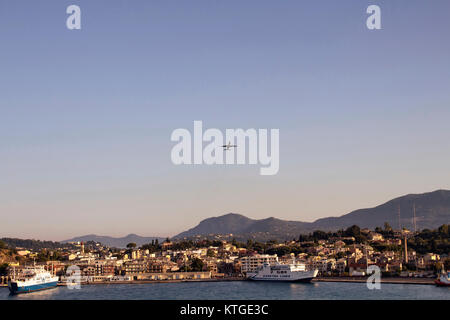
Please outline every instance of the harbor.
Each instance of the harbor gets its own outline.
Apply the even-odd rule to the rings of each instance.
[[[200,301],[211,300],[293,300],[417,300],[450,300],[450,289],[431,285],[397,284],[382,283],[381,290],[369,290],[365,283],[345,282],[324,282],[302,283],[239,281],[186,281],[184,282],[169,282],[120,284],[84,285],[78,290],[71,290],[64,286],[60,286],[48,290],[19,295],[10,295],[8,288],[0,288],[0,300],[196,300]]]
[[[176,283],[191,282],[195,283],[206,282],[226,282],[247,281],[247,279],[240,277],[230,277],[228,278],[195,279],[171,280],[141,280],[119,281],[105,281],[107,280],[100,281],[82,282],[81,285],[104,285],[125,284],[129,285],[144,284],[169,283]],[[424,285],[435,285],[435,279],[425,278],[417,278],[390,277],[386,278],[381,278],[379,282],[387,284],[401,284]],[[321,282],[350,283],[366,283],[368,278],[360,277],[318,277],[311,281],[312,283]],[[0,283],[0,287],[8,287],[7,282]],[[59,281],[58,286],[66,286],[67,284]]]
[[[374,231],[353,226],[338,233],[319,233],[301,236],[296,240],[282,242],[270,241],[263,243],[253,242],[241,243],[234,240],[166,240],[161,243],[156,241],[138,246],[134,243],[128,243],[125,248],[113,248],[94,241],[59,244],[59,249],[30,249],[18,246],[31,244],[22,240],[6,239],[9,244],[3,243],[2,255],[10,261],[1,265],[0,285],[8,287],[12,294],[28,293],[66,287],[116,287],[122,290],[124,286],[132,287],[170,285],[183,287],[187,284],[198,286],[205,284],[226,284],[253,282],[271,282],[275,288],[278,281],[297,285],[301,281],[320,288],[329,284],[344,288],[352,284],[368,288],[378,280],[378,284],[408,288],[414,286],[444,287],[449,285],[449,258],[445,250],[436,248],[437,253],[424,251],[425,244],[417,245],[417,239],[427,236],[431,239],[448,236],[448,226],[444,225],[436,230],[419,232],[395,231],[386,226],[384,230],[379,228]],[[366,241],[356,240],[363,236]]]

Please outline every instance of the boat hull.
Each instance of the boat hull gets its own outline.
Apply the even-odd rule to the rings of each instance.
[[[435,283],[437,286],[444,287],[450,287],[450,283],[448,282],[444,282],[440,280],[436,280]]]
[[[318,274],[318,270],[308,270],[310,271],[294,269],[300,266],[288,265],[278,265],[270,266],[266,264],[259,271],[255,273],[248,273],[247,275],[249,280],[256,281],[284,282],[295,282],[310,283]]]
[[[263,278],[259,278],[253,277],[255,278],[248,278],[248,280],[255,281],[265,281],[280,282],[299,283],[311,283],[314,278],[313,277],[309,278],[295,279],[273,279]]]
[[[14,282],[10,282],[8,286],[9,290],[10,290],[11,294],[18,294],[27,293],[45,290],[55,288],[57,285],[57,281],[53,282],[51,282],[39,284],[20,286],[19,286]]]

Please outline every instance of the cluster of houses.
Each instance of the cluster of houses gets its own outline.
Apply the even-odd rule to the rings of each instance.
[[[275,250],[280,247],[301,246],[306,248],[305,252],[296,254],[292,253],[280,256],[259,253],[245,248],[240,248],[224,240],[221,246],[181,250],[172,250],[172,243],[168,241],[162,245],[162,249],[157,252],[140,249],[123,249],[118,255],[100,244],[86,251],[83,243],[74,243],[77,249],[60,253],[63,258],[57,261],[46,261],[46,267],[64,280],[72,275],[67,272],[75,266],[83,280],[88,282],[107,281],[201,280],[216,278],[240,278],[245,277],[246,273],[255,271],[264,263],[280,263],[285,264],[304,263],[310,268],[318,269],[321,276],[364,276],[368,266],[376,265],[384,272],[394,275],[424,277],[433,276],[436,263],[449,257],[431,253],[420,255],[413,250],[408,250],[404,242],[406,238],[397,237],[393,239],[384,239],[382,235],[374,232],[368,232],[369,241],[364,244],[348,244],[356,240],[351,238],[333,238],[310,243],[301,243],[293,241],[288,243],[273,244],[270,249]],[[402,246],[402,251],[376,251],[372,246],[380,244]],[[17,250],[18,254],[28,257],[32,257],[33,253],[27,250]],[[406,266],[414,265],[414,271],[406,271]],[[197,263],[193,269],[193,260]],[[21,267],[12,265],[10,267]]]

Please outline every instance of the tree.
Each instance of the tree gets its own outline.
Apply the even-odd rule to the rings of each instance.
[[[301,242],[307,242],[311,241],[311,237],[312,238],[310,235],[306,235],[300,234],[298,241]]]
[[[445,224],[438,228],[439,233],[445,236],[447,236],[449,234],[449,230],[448,225]]]
[[[0,249],[6,249],[7,247],[6,243],[0,240]]]
[[[389,223],[387,222],[385,222],[384,225],[384,230],[387,232],[389,232],[393,230]]]
[[[216,255],[215,250],[211,249],[208,249],[207,252],[207,256],[210,257],[216,257]]]
[[[198,258],[194,258],[191,263],[191,270],[195,272],[196,271],[203,271],[204,266],[204,262],[202,260]]]
[[[136,248],[137,244],[136,246],[136,243],[129,243],[125,246],[129,249],[133,249]]]
[[[359,226],[355,225],[351,226],[352,227],[347,228],[345,232],[346,236],[353,237],[357,238],[356,237],[361,235],[361,231]]]
[[[343,252],[338,252],[336,255],[336,259],[341,259],[347,257],[347,254]]]
[[[444,262],[444,266],[445,270],[450,270],[450,258],[447,258]]]
[[[278,247],[269,249],[265,252],[268,254],[272,254],[271,255],[275,254],[279,256],[283,256],[287,254],[291,253],[291,248],[286,246],[281,246],[283,247]]]
[[[4,263],[0,265],[0,276],[4,276],[7,275],[8,266],[10,266],[6,263]]]
[[[320,240],[327,240],[329,238],[329,234],[326,233],[326,232],[319,230],[317,230],[313,232],[312,237],[313,237],[315,241]]]
[[[436,253],[437,251],[437,243],[435,239],[433,238],[431,242],[431,251],[432,253]]]

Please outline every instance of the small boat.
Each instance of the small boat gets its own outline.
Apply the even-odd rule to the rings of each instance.
[[[11,293],[11,294],[15,294],[26,293],[48,289],[56,287],[58,282],[58,277],[54,276],[49,272],[45,270],[43,266],[34,266],[32,267],[26,267],[16,276],[14,273],[14,278],[8,282],[8,287]]]
[[[266,263],[261,266],[257,272],[253,273],[247,273],[248,280],[261,281],[270,281],[293,282],[310,282],[318,275],[318,270],[307,270],[306,265],[304,264],[279,264],[279,263],[271,265]]]
[[[441,275],[435,282],[436,285],[439,286],[450,286],[450,272]]]

